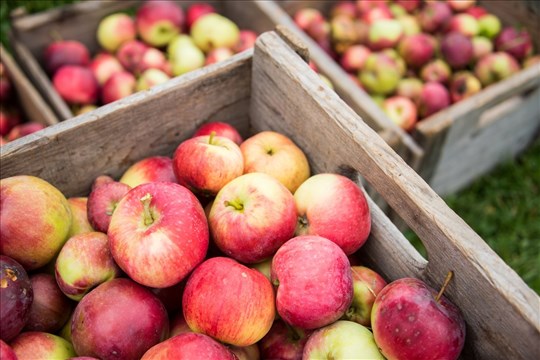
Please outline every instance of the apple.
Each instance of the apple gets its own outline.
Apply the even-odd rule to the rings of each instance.
[[[371,269],[364,266],[352,266],[351,268],[353,280],[353,285],[354,293],[351,305],[344,315],[343,319],[346,320],[352,321],[361,325],[369,327],[371,324],[371,315],[373,304],[377,295],[387,284],[387,283],[378,273]]]
[[[80,356],[92,356],[98,358],[139,359],[149,348],[166,339],[168,330],[168,320],[166,311],[163,305],[151,291],[126,278],[118,278],[103,283],[83,297],[75,309],[72,321],[72,340],[75,351]]]
[[[77,107],[74,108],[74,115],[76,116],[81,115],[85,113],[90,112],[98,108],[96,105],[95,105],[89,104],[91,105],[84,105],[80,107],[77,110]]]
[[[416,77],[407,77],[409,78],[404,78],[400,80],[396,89],[396,96],[403,96],[408,98],[412,100],[416,105],[420,96],[423,86],[423,81]]]
[[[491,40],[485,37],[479,36],[472,38],[473,52],[473,57],[474,61],[477,61],[486,55],[492,53],[493,51],[493,44]]]
[[[401,5],[396,3],[390,3],[388,6],[392,14],[392,15],[395,19],[399,19],[399,18],[408,14],[407,10]]]
[[[71,343],[60,337],[46,332],[30,331],[19,334],[10,344],[18,359],[22,360],[27,359],[68,359],[77,356]]]
[[[183,334],[186,333],[191,333],[192,331],[186,322],[181,309],[179,309],[181,310],[176,312],[171,316],[169,336],[171,338],[177,335]]]
[[[359,14],[363,14],[373,9],[378,8],[383,8],[387,7],[388,0],[357,0],[356,3],[357,9],[359,13]]]
[[[91,187],[91,191],[92,191],[97,188],[97,187],[110,182],[114,182],[115,180],[111,177],[107,175],[100,175],[96,177],[92,183]]]
[[[27,122],[14,126],[7,135],[7,140],[12,141],[17,139],[31,134],[41,130],[46,127],[44,124],[36,122]]]
[[[378,294],[373,306],[371,318],[372,328],[375,340],[382,354],[388,359],[411,359],[415,358],[452,359],[457,359],[463,347],[465,338],[465,323],[458,308],[443,296],[439,296],[436,291],[420,280],[412,278],[402,278],[390,283]]]
[[[234,54],[233,50],[229,48],[223,47],[221,48],[215,48],[209,51],[206,57],[205,64],[206,65],[208,65],[216,63],[227,59],[233,56]]]
[[[90,68],[99,84],[101,86],[115,73],[119,72],[123,70],[122,66],[116,57],[110,54],[106,53],[98,53],[94,58],[90,64]]]
[[[404,37],[400,42],[398,48],[399,54],[404,60],[409,67],[416,68],[420,68],[428,62],[434,57],[436,44],[435,39],[431,36],[423,33]]]
[[[100,21],[97,30],[97,39],[100,46],[106,50],[113,53],[117,51],[120,46],[124,43],[135,39],[137,35],[135,24],[135,22],[129,15],[122,13],[116,13],[107,16]]]
[[[303,8],[294,13],[293,19],[295,23],[301,30],[306,31],[313,22],[321,22],[326,20],[323,15],[318,9],[312,8]]]
[[[54,75],[58,69],[66,65],[72,65],[84,67],[88,66],[90,63],[90,54],[88,48],[81,42],[73,40],[62,40],[60,41],[54,41],[47,46],[44,53],[44,67],[50,75]]]
[[[240,360],[260,360],[260,352],[257,343],[251,345],[242,347],[232,345],[228,346],[229,350],[236,355],[237,359]]]
[[[377,95],[387,95],[394,92],[402,76],[400,66],[396,60],[384,53],[379,52],[377,53],[373,53],[367,58],[363,68],[359,74],[360,83],[372,94]]]
[[[476,0],[447,0],[447,2],[454,11],[459,12],[467,10],[476,5]]]
[[[235,360],[237,358],[227,347],[208,336],[203,334],[189,333],[185,333],[171,338],[153,346],[142,356],[141,360],[167,360],[171,359],[180,360],[205,359]]]
[[[316,330],[309,338],[304,348],[302,359],[310,360],[334,358],[343,359],[364,359],[383,360],[385,359],[379,350],[373,336],[372,332],[366,327],[351,321],[341,320],[332,324]]]
[[[293,193],[310,175],[310,169],[308,161],[303,151],[289,138],[283,134],[271,131],[262,131],[245,140],[240,146],[244,159],[244,173],[258,172],[262,172],[270,175],[279,180],[288,189]]]
[[[458,32],[468,37],[473,37],[478,35],[480,27],[476,18],[469,14],[465,13],[460,13],[453,16],[450,20],[445,30],[449,32]]]
[[[334,242],[348,255],[357,251],[366,241],[371,229],[371,217],[367,201],[361,189],[353,181],[342,175],[327,173],[314,175],[305,181],[294,193],[294,198],[298,218],[295,235],[318,235]]]
[[[193,23],[202,16],[207,14],[216,12],[215,8],[211,4],[205,3],[196,3],[191,5],[187,8],[186,15],[186,25],[188,30],[192,28]]]
[[[514,57],[505,52],[494,52],[496,53],[489,54],[480,59],[475,65],[474,72],[476,76],[484,87],[504,79],[516,73],[520,70],[519,64]]]
[[[450,32],[444,36],[441,42],[441,52],[443,57],[452,69],[460,69],[465,67],[472,61],[474,54],[473,44],[470,38],[458,32]]]
[[[0,359],[5,360],[17,360],[17,356],[13,350],[7,343],[0,339]]]
[[[135,21],[137,32],[144,42],[155,47],[161,47],[167,45],[176,35],[180,33],[184,25],[184,13],[181,7],[173,1],[163,0],[156,0],[154,1],[147,1],[141,6],[137,10]]]
[[[319,24],[318,39],[315,41],[324,48],[323,42],[328,41],[333,50],[339,54],[343,54],[350,46],[360,43],[360,34],[357,28],[355,21],[347,16],[341,15],[331,19],[329,23],[325,22],[313,23],[308,30],[312,29],[310,34],[313,38],[314,31],[313,28],[318,27],[314,24]],[[371,31],[371,27],[366,29],[365,38],[367,45]]]
[[[119,180],[119,182],[126,184],[132,188],[142,184],[153,182],[177,182],[173,169],[173,163],[171,157],[161,156],[151,156],[138,161],[129,167],[123,174]]]
[[[186,188],[178,184],[169,182],[154,182],[140,185],[129,191],[117,205],[112,216],[108,232],[112,256],[121,269],[132,279],[145,286],[160,288],[172,286],[184,279],[204,259],[208,249],[209,235],[207,221],[202,206],[194,195]]]
[[[143,74],[146,70],[151,69],[157,69],[166,72],[169,65],[166,57],[164,53],[156,48],[148,47],[142,54],[141,58],[136,69],[136,73]]]
[[[356,4],[352,1],[340,1],[335,4],[332,7],[330,11],[330,18],[332,18],[337,16],[344,15],[350,17],[351,19],[355,19],[357,15],[357,13]]]
[[[426,3],[425,6],[420,9],[417,16],[421,27],[424,32],[433,33],[444,29],[450,20],[452,16],[452,10],[446,2],[435,1]]]
[[[259,342],[259,346],[262,359],[276,359],[297,360],[301,360],[304,347],[308,339],[310,331],[305,331],[301,329],[292,327],[280,319],[274,321],[273,325],[269,331]]]
[[[73,311],[71,311],[70,314],[68,321],[66,322],[62,328],[57,334],[61,337],[68,341],[68,342],[72,343],[71,332],[71,328],[73,313]]]
[[[243,141],[242,137],[236,128],[232,125],[224,122],[214,121],[210,121],[199,126],[195,132],[193,136],[194,137],[213,134],[211,133],[214,132],[216,136],[224,137],[228,138],[240,146]]]
[[[368,56],[371,54],[371,50],[367,47],[363,45],[352,45],[346,49],[341,58],[340,61],[341,66],[347,71],[357,73],[363,68]]]
[[[326,41],[330,39],[331,28],[331,24],[327,21],[313,21],[306,30],[307,34],[312,38],[318,43]],[[332,35],[336,37],[335,31]],[[350,18],[348,22],[351,23]],[[332,19],[333,22],[336,18]]]
[[[60,251],[55,264],[55,276],[60,290],[68,297],[74,300],[79,301],[92,289],[102,283],[120,276],[121,272],[119,268],[114,261],[111,255],[108,238],[106,234],[98,232],[89,232],[73,236],[67,241]]]
[[[304,329],[316,329],[332,323],[341,318],[352,302],[353,292],[352,274],[349,261],[346,255],[337,244],[323,237],[312,235],[304,235],[293,238],[280,247],[274,256],[272,263],[271,275],[272,283],[277,287],[276,304],[277,310],[282,319],[289,324]]]
[[[242,52],[243,51],[254,47],[258,34],[255,32],[251,30],[240,30],[238,43],[233,47],[233,51],[236,53]]]
[[[51,333],[55,333],[60,330],[70,317],[73,306],[69,300],[62,292],[57,284],[54,276],[46,273],[35,273],[30,276],[30,280],[33,291],[33,300],[30,309],[29,317],[24,329],[26,331],[38,331]]]
[[[28,321],[33,300],[33,291],[31,282],[26,271],[20,263],[8,256],[4,255],[0,253],[0,302],[2,305],[0,308],[0,322],[2,325],[0,329],[0,340],[9,342],[19,334]]]
[[[103,104],[107,104],[121,99],[135,93],[136,83],[136,78],[129,72],[125,71],[121,71],[112,75],[103,86],[102,91],[101,97]]]
[[[398,20],[394,19],[382,19],[376,21],[372,23],[369,30],[368,41],[369,46],[372,50],[376,51],[381,50],[387,48],[391,48],[397,45],[401,39],[403,35],[403,28],[401,24]]]
[[[442,59],[438,58],[433,60],[429,62],[420,69],[420,78],[425,82],[438,82],[444,84],[448,83],[452,73],[451,69],[447,62]]]
[[[445,86],[438,82],[427,82],[423,87],[421,95],[419,100],[418,109],[420,117],[423,118],[427,117],[449,106],[451,102],[449,92]]]
[[[451,98],[453,103],[460,101],[473,95],[479,92],[482,88],[480,81],[471,72],[467,71],[461,71],[453,75],[450,84],[450,92]]]
[[[392,121],[400,127],[407,131],[412,131],[418,119],[417,110],[416,106],[412,100],[406,97],[395,95],[397,96],[392,96],[384,100],[382,107],[384,111]]]
[[[210,13],[202,16],[193,24],[190,30],[190,34],[196,46],[206,53],[215,48],[225,47],[232,48],[238,43],[239,39],[240,31],[237,25],[229,19],[217,13]]]
[[[421,28],[419,23],[416,17],[412,15],[404,15],[397,19],[400,23],[402,26],[404,32],[404,36],[416,35],[417,34],[421,33]]]
[[[382,20],[388,20],[393,18],[393,15],[389,7],[384,3],[382,3],[378,6],[373,7],[366,11],[360,13],[362,14],[360,19],[370,25],[377,21]]]
[[[116,55],[123,68],[127,71],[133,73],[137,73],[141,65],[140,65],[144,55],[149,47],[142,42],[137,40],[131,40],[122,44],[117,51]]]
[[[141,91],[148,90],[157,85],[167,82],[170,78],[166,73],[161,70],[154,68],[149,68],[142,73],[137,81],[136,86],[136,91]]]
[[[484,36],[491,40],[493,39],[500,33],[502,26],[500,19],[496,16],[492,14],[487,13],[478,18],[479,34],[480,36]]]
[[[94,231],[88,220],[87,213],[87,197],[73,197],[67,199],[71,211],[72,217],[72,221],[67,238],[69,239],[71,237],[78,234]]]
[[[488,12],[484,7],[480,6],[473,6],[465,10],[465,12],[473,16],[477,19],[478,19],[484,15],[488,14]]]
[[[504,27],[495,40],[495,47],[498,52],[504,51],[513,56],[516,60],[521,61],[532,54],[533,47],[531,37],[526,29],[517,29],[514,27]]]
[[[9,108],[3,104],[0,108],[0,136],[4,136],[8,134],[13,128],[18,125],[22,122],[21,115],[18,108]]]
[[[183,34],[173,39],[167,48],[172,68],[172,72],[176,77],[190,71],[198,69],[204,66],[206,59],[204,54],[194,43],[190,36]]]
[[[96,187],[92,189],[88,197],[87,204],[87,214],[88,220],[92,227],[96,230],[103,233],[107,233],[113,212],[120,201],[128,192],[131,188],[127,185],[116,181],[111,181]]]
[[[207,260],[197,267],[190,276],[187,282],[182,299],[183,311],[187,323],[194,332],[206,334],[221,342],[238,346],[249,346],[260,340],[270,329],[275,316],[273,285],[260,273],[241,264],[230,258],[222,257],[216,257]]]
[[[93,104],[97,101],[99,89],[99,85],[91,69],[89,68],[76,65],[64,65],[56,71],[53,77],[53,84],[55,89],[58,93],[67,103],[77,105]]]
[[[27,271],[36,269],[50,262],[66,241],[71,224],[71,211],[66,198],[58,189],[46,181],[34,176],[21,175],[2,179],[0,181],[1,206],[0,211],[0,253],[12,258],[21,264]]]
[[[421,0],[395,0],[394,2],[397,4],[401,5],[407,12],[412,13],[419,8],[421,4]]]

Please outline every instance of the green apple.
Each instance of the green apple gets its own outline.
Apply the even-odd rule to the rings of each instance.
[[[227,18],[216,13],[209,13],[199,18],[192,26],[190,33],[194,42],[202,51],[207,52],[215,48],[224,47],[232,48],[238,43],[240,36],[240,31],[237,25]]]
[[[193,42],[191,38],[187,35],[178,35],[169,45],[167,50],[172,67],[173,76],[178,76],[193,70],[203,67],[205,64],[205,55]]]

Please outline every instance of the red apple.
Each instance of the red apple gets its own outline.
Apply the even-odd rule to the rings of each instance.
[[[450,20],[445,30],[449,32],[458,32],[468,37],[473,37],[478,35],[480,29],[479,24],[476,18],[469,14],[465,13],[460,13],[453,16]]]
[[[16,355],[12,348],[6,343],[2,340],[0,338],[0,359],[5,360],[18,360]]]
[[[422,67],[420,71],[420,76],[423,82],[438,82],[444,84],[448,83],[451,76],[452,71],[450,67],[444,60],[440,59],[434,59]]]
[[[382,107],[384,111],[393,122],[400,127],[407,131],[412,131],[418,119],[417,110],[416,106],[412,100],[406,97],[400,96],[393,96],[384,100]]]
[[[472,39],[473,49],[473,59],[475,62],[477,61],[486,55],[492,53],[493,51],[493,44],[491,40],[485,37],[481,36],[477,36]]]
[[[233,47],[233,51],[236,53],[242,52],[243,51],[254,47],[258,35],[256,32],[249,30],[240,30],[239,39],[238,43]]]
[[[122,13],[116,13],[107,16],[100,21],[96,34],[98,42],[100,46],[110,52],[116,52],[123,43],[136,39],[137,34],[134,20],[129,15]]]
[[[349,72],[357,73],[362,69],[367,59],[371,52],[368,47],[361,45],[354,45],[347,48],[340,59],[340,63],[345,70]]]
[[[421,4],[421,0],[395,0],[394,2],[402,6],[407,12],[411,13],[418,9],[419,8]]]
[[[208,335],[222,342],[238,346],[249,346],[260,340],[270,329],[275,316],[273,289],[269,281],[261,273],[238,263],[232,259],[223,257],[215,257],[207,260],[194,270],[187,282],[182,301],[185,319],[191,329],[196,332]]]
[[[351,266],[354,292],[352,304],[346,312],[343,318],[346,320],[352,321],[367,327],[371,326],[371,315],[373,304],[377,295],[388,283],[376,272],[364,266]]]
[[[505,52],[494,52],[496,53],[489,54],[480,59],[476,64],[474,70],[475,75],[480,81],[484,87],[509,77],[519,71],[520,69],[519,63],[512,56]]]
[[[50,43],[45,50],[44,57],[44,64],[45,68],[50,75],[55,74],[57,70],[66,65],[74,65],[84,67],[90,65],[90,53],[86,46],[81,42],[73,40],[62,40]]]
[[[384,3],[379,4],[381,5],[370,8],[366,11],[360,13],[362,14],[360,19],[370,25],[371,25],[377,21],[382,20],[389,20],[393,18],[393,15],[389,7]]]
[[[90,192],[87,203],[87,214],[88,220],[92,227],[96,230],[103,233],[107,233],[113,212],[120,201],[129,191],[131,188],[127,185],[116,181],[112,181],[96,187]]]
[[[457,359],[463,347],[465,339],[465,323],[458,308],[443,296],[439,298],[436,291],[418,279],[410,278],[403,278],[390,283],[378,294],[372,309],[371,321],[375,341],[384,356],[388,359]]]
[[[262,359],[302,360],[302,355],[304,347],[310,333],[298,328],[294,328],[279,319],[275,320],[270,330],[259,342],[259,346]]]
[[[228,138],[240,146],[243,141],[242,137],[238,131],[234,126],[227,123],[216,121],[212,121],[203,124],[196,130],[193,136],[194,137],[206,135],[210,135],[213,131],[215,134],[215,136],[219,136]]]
[[[103,104],[107,104],[118,100],[128,96],[135,93],[136,82],[136,78],[130,73],[126,71],[122,71],[112,75],[103,86],[101,95]]]
[[[13,340],[10,344],[17,357],[18,360],[31,359],[68,359],[77,356],[71,343],[60,337],[46,332],[32,332],[23,332]]]
[[[306,31],[313,22],[318,22],[325,21],[323,14],[318,10],[314,8],[303,8],[294,13],[293,19],[296,25],[302,30]]]
[[[99,89],[99,85],[91,69],[89,68],[76,65],[65,65],[58,69],[53,76],[53,83],[54,87],[59,94],[67,103],[76,105],[85,104],[92,104],[97,101]]]
[[[43,129],[46,127],[44,124],[35,122],[27,122],[14,126],[7,135],[7,140],[12,141],[22,137],[26,136]]]
[[[528,56],[532,54],[533,47],[530,35],[525,29],[517,29],[513,27],[504,27],[495,40],[495,47],[498,52],[504,51],[513,56],[516,60],[521,61]]]
[[[142,357],[141,360],[167,360],[171,359],[180,360],[206,359],[234,360],[238,358],[226,347],[210,337],[203,334],[187,333],[173,337],[158,344],[149,349]]]
[[[290,325],[306,329],[316,329],[332,323],[341,318],[352,302],[353,286],[350,264],[346,255],[340,247],[333,242],[320,236],[306,235],[296,237],[288,241],[278,250],[273,259],[271,273],[272,283],[277,287],[276,304],[277,310],[282,319]]]
[[[161,0],[155,0],[153,1],[147,1],[137,10],[136,17],[136,27],[138,35],[148,44],[152,46],[159,47],[166,45],[178,34],[180,33],[184,25],[184,13],[181,7],[175,1]]]
[[[473,16],[477,19],[478,19],[484,15],[488,14],[488,12],[484,7],[480,6],[473,6],[465,10],[465,13],[469,14]]]
[[[114,182],[115,180],[111,177],[107,175],[100,175],[96,177],[92,183],[91,187],[91,191],[92,191],[97,188],[97,187],[110,182]]]
[[[207,55],[206,56],[205,65],[208,65],[216,63],[227,59],[233,56],[234,54],[233,50],[229,48],[223,47],[221,48],[215,48],[209,51]]]
[[[206,3],[196,3],[191,5],[187,8],[186,15],[186,25],[188,30],[190,29],[195,21],[202,16],[211,13],[216,12],[214,7],[210,4]]]
[[[473,44],[470,38],[458,32],[451,32],[444,36],[441,42],[441,52],[443,57],[453,69],[460,69],[465,67],[472,61],[474,54]]]
[[[465,71],[461,71],[453,75],[450,84],[450,92],[451,98],[453,103],[460,101],[473,95],[479,92],[482,88],[480,81],[471,72]]]
[[[87,197],[75,197],[73,198],[67,198],[71,210],[72,216],[72,221],[68,236],[68,239],[73,236],[79,234],[94,231],[88,220],[87,213]]]
[[[352,19],[356,18],[357,14],[357,11],[355,2],[346,0],[342,0],[333,5],[330,11],[330,18],[336,17],[337,16],[344,15],[349,17]]]
[[[382,7],[382,8],[387,7],[388,0],[357,0],[356,3],[357,8],[359,13],[363,14],[373,9],[377,8]]]
[[[436,41],[432,36],[424,33],[407,36],[402,39],[399,44],[399,54],[404,60],[409,67],[416,68],[420,68],[432,59],[435,53]]]
[[[141,42],[137,40],[132,40],[126,42],[121,45],[117,52],[117,57],[124,69],[129,72],[134,73],[138,72],[142,59],[148,48],[148,46]]]
[[[120,182],[126,184],[132,188],[142,184],[153,182],[177,182],[173,169],[173,163],[171,157],[161,156],[153,156],[142,159],[130,166],[123,174],[119,181]]]
[[[428,82],[424,85],[419,101],[418,110],[421,118],[427,117],[449,106],[451,102],[449,93],[447,89],[441,84],[437,82]]]
[[[111,252],[115,261],[129,277],[143,285],[158,288],[168,287],[176,284],[186,277],[204,258],[208,249],[209,238],[207,221],[202,206],[194,195],[186,188],[178,184],[167,182],[155,182],[140,185],[128,192],[118,204],[113,214],[108,232]]]
[[[447,0],[447,2],[453,10],[457,12],[464,11],[465,11],[476,5],[476,0]]]
[[[0,183],[1,204],[0,211],[0,253],[11,257],[21,264],[27,270],[36,269],[50,262],[66,241],[71,224],[71,213],[69,205],[63,194],[54,186],[38,177],[22,175],[1,179]]]
[[[76,353],[80,356],[91,356],[103,359],[117,358],[122,359],[139,359],[149,349],[166,338],[168,330],[168,320],[166,310],[157,297],[149,290],[137,284],[129,279],[119,278],[105,282],[83,297],[75,309],[72,322],[72,340]]]
[[[90,69],[91,69],[100,86],[103,86],[108,79],[115,73],[119,72],[123,70],[122,66],[116,57],[110,54],[106,53],[100,53],[95,56],[90,65]]]
[[[305,181],[296,191],[294,195],[298,220],[295,235],[318,235],[326,238],[334,242],[348,255],[357,251],[366,241],[371,229],[371,218],[367,201],[361,189],[353,181],[342,175],[328,173],[314,175]]]
[[[446,2],[435,1],[433,2],[426,3],[424,7],[419,11],[418,15],[418,19],[421,27],[424,32],[433,33],[444,29],[450,20],[452,16],[452,11],[450,7]]]
[[[160,70],[164,72],[166,71],[169,64],[167,59],[164,53],[156,48],[148,47],[142,54],[142,56],[138,64],[136,69],[136,73],[143,74],[146,70],[151,69],[156,69]]]
[[[8,134],[14,127],[20,124],[22,120],[19,110],[16,108],[9,108],[3,104],[0,108],[0,136],[4,136]]]

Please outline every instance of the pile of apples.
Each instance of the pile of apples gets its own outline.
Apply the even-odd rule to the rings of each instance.
[[[0,62],[0,146],[14,140],[42,129],[45,127],[43,124],[32,121],[24,121],[24,117],[21,111],[21,106],[17,98],[14,87],[6,68],[3,63]]]
[[[140,160],[127,169],[117,181],[105,174],[96,178],[87,197],[66,198],[56,187],[37,177],[23,175],[1,179],[0,291],[1,311],[0,358],[5,359],[84,357],[88,359],[313,359],[330,358],[408,359],[417,358],[456,359],[464,346],[465,324],[458,308],[417,278],[402,278],[388,284],[378,273],[358,263],[357,256],[372,230],[369,205],[360,187],[347,177],[331,173],[312,175],[306,155],[290,138],[274,131],[262,131],[244,140],[233,125],[212,121],[199,127],[192,137],[180,142],[172,157],[154,156]]]
[[[97,105],[110,103],[139,91],[148,89],[171,78],[216,62],[224,60],[237,53],[252,47],[257,37],[256,33],[250,30],[240,30],[236,24],[229,19],[217,13],[212,5],[205,3],[194,3],[185,10],[175,1],[160,0],[144,2],[137,10],[135,18],[123,13],[111,14],[100,21],[96,36],[102,50],[92,58],[87,47],[79,41],[71,40],[61,40],[51,43],[46,49],[44,55],[44,67],[52,79],[54,87],[62,98],[73,108],[75,114],[79,114],[95,109]]]
[[[319,10],[305,7],[294,14],[294,22],[309,35],[347,71],[355,82],[366,91],[394,122],[406,130],[413,130],[417,122],[453,104],[478,93],[483,88],[504,79],[529,66],[540,61],[540,57],[532,55],[533,47],[530,35],[526,29],[502,25],[499,18],[471,0],[424,1],[418,0],[359,0],[355,1],[341,1],[332,6],[327,20]]]

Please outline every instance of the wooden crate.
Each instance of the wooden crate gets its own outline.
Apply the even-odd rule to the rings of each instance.
[[[14,89],[15,95],[25,119],[43,124],[47,126],[56,124],[58,120],[54,113],[30,81],[22,71],[8,51],[0,44],[0,62],[4,65]]]
[[[490,87],[473,96],[427,118],[419,122],[412,136],[412,142],[423,151],[423,156],[413,166],[438,194],[443,195],[452,194],[465,187],[478,177],[488,172],[496,165],[520,154],[540,134],[540,63]],[[361,89],[348,77],[346,72],[305,33],[298,28],[292,19],[292,15],[300,8],[310,7],[317,8],[327,15],[334,1],[297,1],[285,0],[276,2],[260,1],[267,16],[273,23],[286,25],[300,37],[309,47],[312,57],[335,85],[346,90],[349,95],[343,97],[361,115],[363,120],[369,123],[371,119],[386,120],[387,117],[365,92]],[[535,43],[536,49],[540,51],[540,35],[539,8],[530,1],[479,1],[480,5],[484,6],[491,12],[500,17],[504,24],[522,24],[528,29]],[[410,159],[405,158],[411,164]]]
[[[58,8],[32,15],[19,14],[12,19],[14,49],[27,70],[39,86],[41,91],[62,119],[68,119],[74,115],[67,104],[60,97],[54,89],[50,80],[42,68],[43,54],[46,47],[55,37],[78,40],[86,44],[93,54],[99,48],[95,35],[100,20],[105,16],[111,13],[131,8],[141,3],[141,1],[116,1],[103,2],[88,1]],[[338,82],[335,89],[360,115],[369,114],[376,114],[376,116],[367,117],[363,119],[384,138],[406,161],[414,167],[421,161],[422,152],[409,135],[389,120],[378,107],[369,102],[369,97],[363,93],[353,94],[350,89]],[[209,1],[221,13],[235,21],[242,28],[251,29],[259,33],[275,29],[275,24],[266,13],[265,2],[247,1]],[[329,70],[324,62],[319,62],[318,57],[314,55],[313,60],[321,69],[324,74],[329,75],[334,70]],[[194,1],[184,1],[181,5],[185,8]]]
[[[356,179],[360,176],[366,179],[419,236],[427,250],[429,261],[422,258],[384,213],[371,201],[372,231],[367,243],[359,252],[364,263],[379,272],[388,280],[411,276],[421,278],[438,289],[450,269],[455,274],[446,294],[463,312],[467,325],[466,346],[462,357],[484,359],[531,359],[540,354],[539,298],[508,265],[504,263],[464,221],[454,213],[417,173],[412,169],[333,91],[327,87],[315,73],[308,70],[308,65],[273,31],[259,37],[255,49],[246,51],[227,60],[173,79],[146,92],[141,92],[56,125],[17,143],[7,144],[1,156],[1,177],[23,174],[39,176],[55,185],[68,196],[86,195],[94,178],[104,173],[117,178],[134,162],[151,155],[172,155],[179,143],[192,135],[196,128],[206,121],[219,119],[238,127],[244,136],[263,130],[275,130],[291,137],[306,153],[314,173],[339,172]]]

